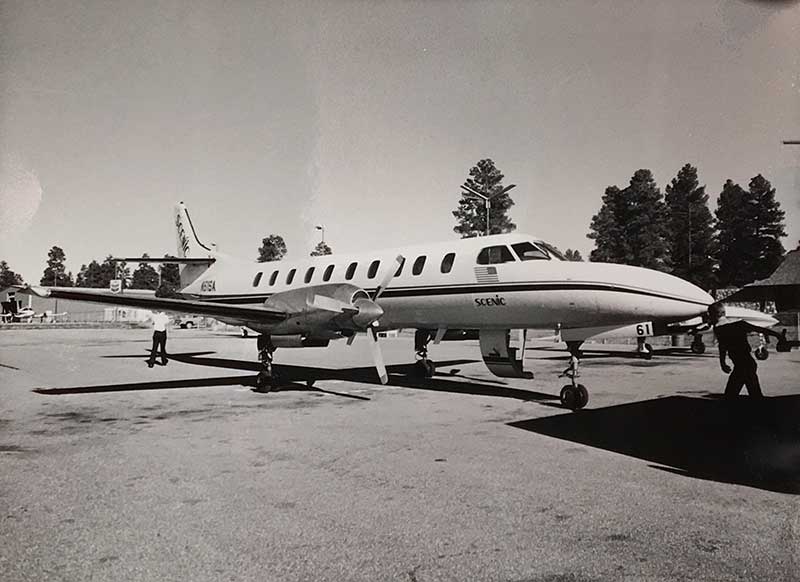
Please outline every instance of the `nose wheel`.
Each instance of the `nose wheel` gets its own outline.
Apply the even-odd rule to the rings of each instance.
[[[583,342],[567,342],[568,348],[571,354],[569,366],[558,377],[568,377],[571,383],[562,387],[560,394],[560,399],[561,403],[564,407],[574,411],[584,408],[588,402],[589,398],[588,391],[584,385],[577,383],[576,378],[580,376],[579,369],[580,346]]]

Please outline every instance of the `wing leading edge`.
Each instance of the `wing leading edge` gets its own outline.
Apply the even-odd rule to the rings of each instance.
[[[51,288],[27,286],[20,289],[20,293],[27,293],[43,297],[89,302],[146,309],[168,311],[177,313],[194,314],[212,317],[220,317],[265,324],[278,323],[287,319],[288,314],[282,311],[260,307],[241,306],[212,302],[190,300],[162,298],[125,293],[115,294],[103,291],[78,290],[74,288]]]

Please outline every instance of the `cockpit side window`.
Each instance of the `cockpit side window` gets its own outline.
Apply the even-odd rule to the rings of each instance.
[[[481,250],[477,258],[477,264],[495,264],[515,261],[514,257],[506,245],[499,245],[498,246],[486,247]]]
[[[550,260],[550,257],[547,252],[541,249],[529,242],[524,242],[520,243],[512,244],[512,247],[522,261],[535,260]]]
[[[535,244],[543,248],[552,256],[559,260],[564,261],[568,261],[568,260],[558,248],[544,241],[535,241]]]

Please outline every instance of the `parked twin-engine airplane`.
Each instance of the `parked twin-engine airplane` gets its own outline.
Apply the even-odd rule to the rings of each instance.
[[[131,262],[171,262],[181,264],[182,299],[169,299],[66,288],[30,288],[32,292],[53,297],[203,315],[260,332],[258,349],[263,368],[258,377],[258,387],[268,387],[276,381],[272,371],[273,351],[278,347],[326,346],[332,339],[347,338],[350,343],[357,333],[365,333],[382,384],[389,380],[378,344],[377,331],[401,328],[416,328],[415,346],[419,370],[430,378],[436,367],[428,358],[428,342],[441,340],[448,330],[477,329],[483,360],[493,374],[503,377],[533,377],[523,369],[522,350],[510,346],[510,330],[571,330],[621,327],[643,321],[683,321],[701,315],[714,300],[706,292],[688,282],[664,273],[632,266],[567,261],[553,246],[526,234],[495,235],[355,254],[311,257],[302,260],[259,263],[232,258],[200,243],[185,207],[181,202],[175,209],[178,259],[119,259]],[[583,408],[589,399],[585,387],[575,382],[580,343],[594,333],[570,340],[572,383],[561,390],[562,404],[573,409]]]

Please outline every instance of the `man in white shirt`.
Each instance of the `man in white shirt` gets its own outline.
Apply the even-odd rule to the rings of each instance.
[[[152,314],[151,319],[153,323],[153,328],[152,345],[150,357],[148,361],[148,367],[152,368],[155,362],[157,350],[160,351],[161,361],[161,365],[167,365],[166,341],[167,339],[167,328],[170,322],[170,317],[163,312],[159,311]]]

